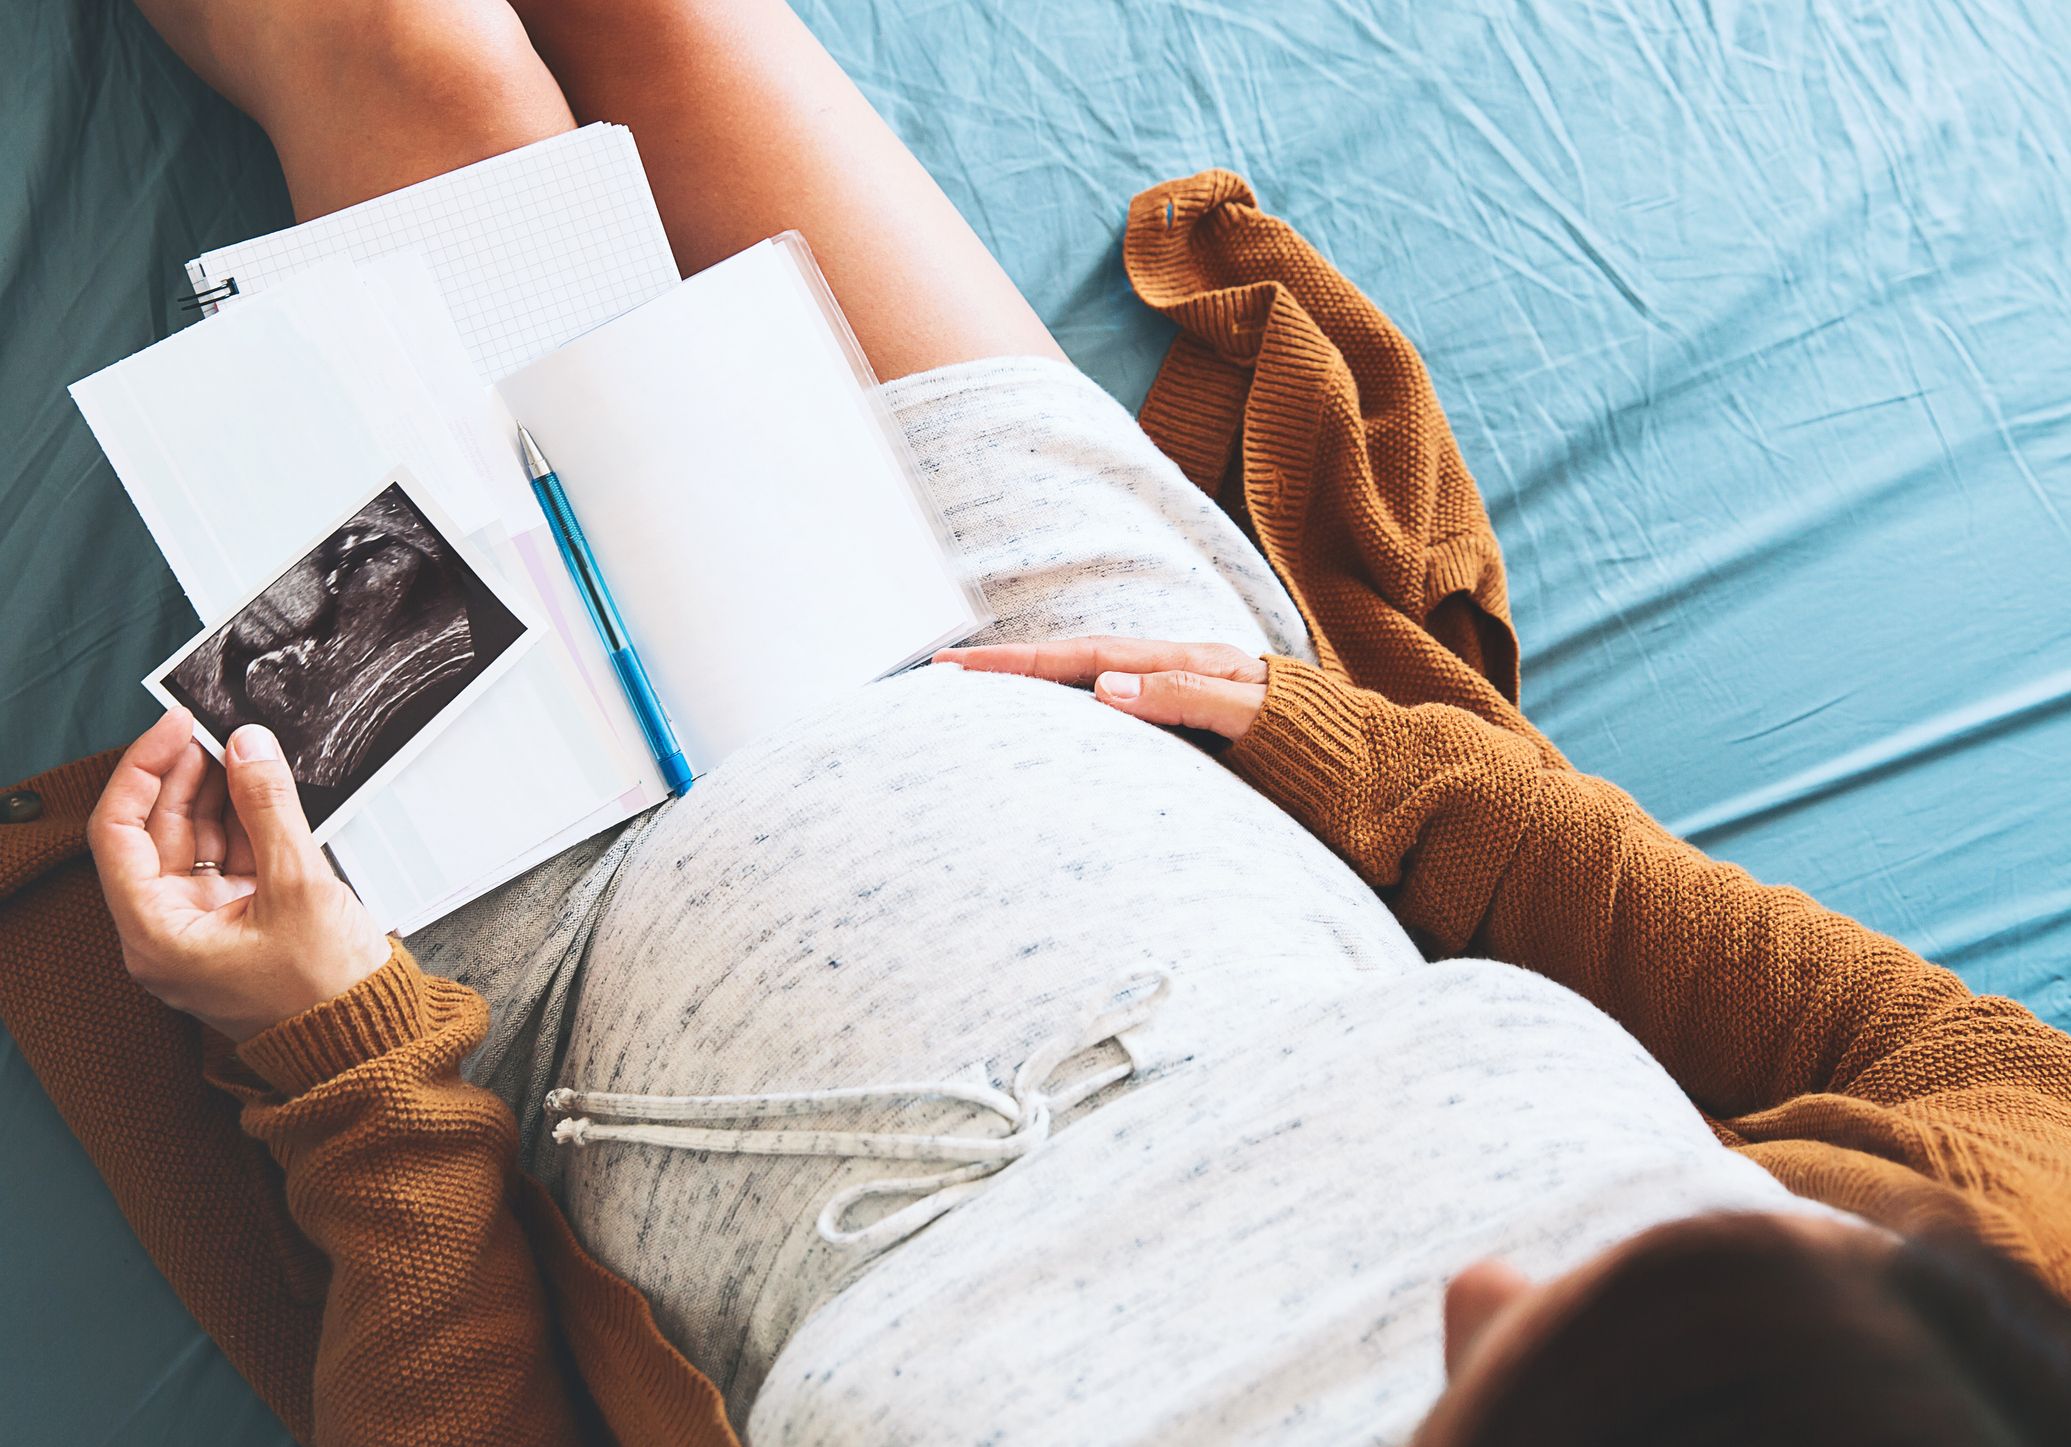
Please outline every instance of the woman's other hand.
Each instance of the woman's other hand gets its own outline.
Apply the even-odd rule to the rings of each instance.
[[[1007,644],[945,649],[933,656],[936,663],[954,663],[969,670],[1020,674],[1072,685],[1091,685],[1097,699],[1125,713],[1152,723],[1207,730],[1234,741],[1246,732],[1262,707],[1267,671],[1264,661],[1225,644],[1167,642],[1109,637],[1095,637],[1030,644]]]
[[[336,877],[310,834],[290,772],[271,733],[255,724],[240,729],[227,741],[227,775],[193,738],[193,715],[175,708],[137,740],[121,758],[89,822],[88,839],[131,976],[152,995],[239,1042],[349,989],[388,960],[391,943],[352,891]]]

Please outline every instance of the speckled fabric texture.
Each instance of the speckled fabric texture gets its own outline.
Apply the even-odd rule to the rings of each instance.
[[[543,1145],[546,1129],[540,1104],[556,1077],[569,1023],[569,1007],[598,913],[612,889],[628,849],[655,820],[654,810],[617,829],[594,836],[411,935],[407,943],[423,969],[467,984],[491,1004],[491,1029],[463,1066],[467,1080],[495,1092],[512,1110],[519,1123],[521,1157],[536,1176],[551,1186],[557,1175],[561,1155]]]
[[[750,1444],[1002,1444],[1405,1443],[1443,1386],[1441,1307],[1446,1280],[1473,1261],[1496,1254],[1537,1277],[1562,1272],[1651,1225],[1719,1209],[1830,1214],[1719,1145],[1667,1075],[1620,1027],[1577,995],[1514,966],[1465,959],[1403,969],[1318,953],[1295,960],[1240,937],[1211,944],[1216,917],[1172,942],[1197,954],[1177,964],[1183,984],[1160,1023],[1193,1057],[1115,1095],[858,1277],[805,1320],[769,1370],[745,1423]]]
[[[951,529],[967,575],[980,583],[998,620],[981,639],[1029,638],[1095,631],[1212,638],[1252,649],[1315,657],[1299,615],[1263,559],[1212,500],[1182,482],[1119,405],[1073,368],[1044,358],[1004,358],[939,369],[891,382],[883,388]],[[408,937],[407,944],[426,969],[469,985],[491,1002],[491,1036],[465,1066],[468,1079],[496,1092],[518,1115],[525,1167],[551,1186],[558,1180],[562,1157],[547,1146],[540,1103],[556,1081],[569,1025],[568,1004],[589,949],[598,909],[614,888],[629,842],[657,818],[654,810],[620,829],[584,842]]]
[[[927,668],[875,686],[729,759],[631,845],[590,935],[561,1082],[590,1090],[702,1096],[938,1080],[1007,1085],[1031,1050],[1153,969],[1170,973],[1174,989],[1148,1027],[1150,1066],[1061,1118],[1051,1138],[910,1239],[876,1253],[829,1245],[815,1220],[836,1190],[914,1172],[910,1161],[736,1156],[613,1142],[566,1149],[561,1193],[588,1247],[647,1294],[666,1332],[718,1383],[752,1443],[1400,1440],[1438,1390],[1438,1300],[1446,1274],[1489,1251],[1554,1270],[1652,1223],[1710,1207],[1794,1208],[1780,1185],[1718,1145],[1676,1086],[1617,1025],[1565,989],[1485,961],[1427,965],[1367,885],[1304,830],[1192,745],[1046,683]],[[893,389],[903,419],[1006,638],[1108,632],[1229,641],[1255,651],[1303,649],[1296,614],[1248,543],[1107,398],[1062,367],[1009,361],[928,374]],[[841,1129],[936,1133],[990,1129],[975,1110],[936,1102],[843,1115]]]

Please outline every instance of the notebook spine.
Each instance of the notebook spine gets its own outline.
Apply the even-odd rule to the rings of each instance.
[[[178,303],[181,309],[197,312],[212,312],[217,306],[239,294],[237,279],[232,275],[204,287],[197,279],[191,279],[190,283],[193,287],[193,296],[182,300]]]

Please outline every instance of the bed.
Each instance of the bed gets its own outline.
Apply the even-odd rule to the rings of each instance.
[[[1285,0],[1273,6],[1087,0],[856,2],[806,5],[809,21],[973,220],[1082,366],[1130,405],[1141,399],[1168,334],[1129,298],[1116,247],[1126,199],[1146,183],[1214,164],[1238,170],[1393,315],[1423,350],[1508,552],[1529,711],[1580,766],[1612,776],[1673,827],[1766,879],[1797,884],[2061,1026],[2071,1026],[2071,613],[2059,601],[2071,564],[2071,11],[2045,0],[1522,0]],[[0,778],[11,779],[131,736],[153,712],[136,680],[195,623],[62,387],[179,325],[184,258],[286,221],[285,193],[264,138],[185,73],[122,0],[17,0],[1,9],[0,410]],[[0,1425],[19,1442],[271,1444],[287,1438],[169,1294],[12,1046],[0,1042]],[[230,398],[195,426],[236,426]]]

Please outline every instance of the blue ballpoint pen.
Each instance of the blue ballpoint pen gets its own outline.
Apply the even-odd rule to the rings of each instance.
[[[640,660],[557,475],[526,428],[519,429],[528,476],[564,562],[605,647],[664,782],[672,795],[682,796],[691,786],[693,775],[663,707]]]

